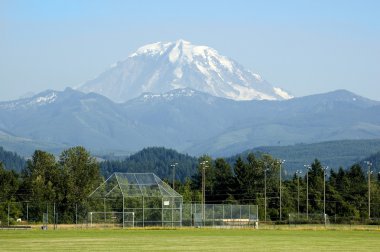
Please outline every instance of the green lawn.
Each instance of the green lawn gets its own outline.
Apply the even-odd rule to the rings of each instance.
[[[86,229],[56,230],[43,231],[35,229],[33,230],[0,230],[0,251],[233,251],[237,252],[244,251],[380,251],[380,231],[320,230],[264,230],[228,229],[188,229],[166,230],[93,230]]]

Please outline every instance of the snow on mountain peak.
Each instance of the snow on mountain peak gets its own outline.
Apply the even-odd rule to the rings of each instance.
[[[53,103],[57,98],[57,93],[53,91],[48,91],[43,93],[42,93],[29,98],[25,98],[17,100],[6,102],[4,102],[0,103],[0,108],[11,110],[14,110],[20,108],[26,108],[34,106],[41,106]]]
[[[183,89],[178,89],[172,90],[168,92],[159,94],[150,93],[146,93],[142,94],[140,98],[137,98],[144,101],[152,100],[163,99],[164,99],[169,101],[174,99],[175,98],[186,97],[190,97],[194,95],[195,93],[195,91],[191,89],[185,88]]]
[[[194,45],[187,41],[181,39],[173,42],[158,42],[146,45],[139,48],[124,61],[119,62],[110,69],[100,75],[96,78],[87,82],[78,89],[85,92],[97,92],[117,102],[122,102],[137,97],[145,92],[158,93],[165,93],[173,89],[186,88],[190,88],[202,92],[208,93],[214,96],[237,100],[250,100],[254,99],[263,100],[289,99],[292,98],[289,94],[279,88],[275,88],[260,76],[245,69],[235,61],[218,53],[215,49],[202,45]]]
[[[164,43],[158,42],[157,43],[149,44],[141,47],[134,53],[129,56],[131,59],[131,57],[135,57],[144,54],[153,55],[158,54],[162,55],[166,50],[170,44],[171,43],[162,44]]]
[[[143,55],[158,56],[168,54],[169,61],[172,63],[176,63],[178,60],[188,62],[193,62],[194,58],[198,58],[202,60],[208,60],[211,67],[216,68],[211,62],[216,60],[220,62],[222,67],[224,67],[230,71],[233,71],[233,63],[226,57],[220,55],[215,49],[205,46],[200,46],[194,45],[189,42],[181,39],[174,42],[170,42],[166,43],[162,42],[158,42],[146,45],[139,48],[136,52],[131,54],[128,58],[131,58]]]
[[[31,104],[41,104],[39,105],[51,103],[55,101],[57,97],[57,94],[54,92],[51,93],[45,96],[42,96],[34,98],[31,102]]]

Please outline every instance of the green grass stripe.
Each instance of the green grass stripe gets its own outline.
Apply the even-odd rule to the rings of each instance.
[[[36,229],[32,230],[0,230],[0,251],[237,251],[354,251],[379,251],[380,245],[380,231],[343,230],[255,230],[233,229],[187,229],[165,230],[110,230],[80,230],[76,229],[66,230],[52,230],[44,231]]]

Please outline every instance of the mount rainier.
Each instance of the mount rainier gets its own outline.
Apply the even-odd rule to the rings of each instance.
[[[219,54],[216,50],[206,46],[198,46],[183,40],[165,43],[159,42],[143,46],[129,56],[126,60],[118,62],[94,79],[86,82],[77,89],[86,93],[94,92],[105,96],[116,102],[123,102],[137,97],[146,92],[162,94],[175,89],[188,88],[215,96],[225,98],[236,100],[281,100],[293,98],[288,93],[277,87],[274,87],[259,75],[251,72],[240,65],[235,61]]]
[[[122,152],[131,153],[149,146],[163,146],[194,155],[201,155],[205,153],[215,156],[229,156],[257,146],[285,145],[347,139],[380,139],[380,102],[370,100],[344,90],[340,90],[328,93],[295,98],[278,88],[272,86],[258,75],[246,70],[236,62],[218,54],[215,50],[205,46],[196,46],[182,40],[170,43],[157,43],[141,47],[124,61],[119,62],[93,80],[89,81],[76,90],[68,88],[63,91],[47,90],[34,96],[12,101],[0,102],[0,147],[29,156],[36,148],[58,153],[64,148],[80,145],[98,153]]]

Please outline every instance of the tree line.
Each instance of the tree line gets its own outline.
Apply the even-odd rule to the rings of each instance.
[[[46,212],[47,204],[58,203],[56,211],[60,213],[60,220],[63,222],[72,223],[74,219],[74,207],[78,205],[85,207],[87,203],[87,197],[103,180],[100,172],[99,165],[95,158],[91,157],[90,153],[82,147],[73,147],[62,152],[57,162],[55,156],[44,151],[36,150],[30,160],[28,160],[24,169],[19,173],[13,170],[6,170],[0,162],[0,219],[4,223],[8,214],[20,217],[25,211],[25,204],[11,204],[14,202],[28,202],[34,207],[27,209],[29,216],[36,216]]]
[[[340,168],[335,171],[331,169],[327,170],[318,160],[314,160],[309,166],[289,177],[284,177],[284,169],[280,161],[269,155],[256,155],[251,153],[244,157],[237,157],[232,165],[228,160],[221,158],[213,159],[209,156],[203,156],[193,162],[181,163],[175,156],[167,155],[166,158],[176,164],[176,172],[188,174],[190,167],[195,164],[193,175],[188,177],[184,180],[176,179],[174,187],[183,197],[184,203],[195,202],[201,203],[202,187],[202,177],[204,177],[206,203],[253,204],[259,206],[259,216],[261,220],[269,220],[278,221],[282,215],[282,220],[287,220],[291,214],[299,213],[320,214],[326,212],[331,218],[338,217],[339,220],[380,218],[380,177],[376,173],[367,172],[367,167],[356,164],[347,169]],[[88,196],[94,190],[108,177],[102,177],[100,163],[83,147],[73,147],[62,152],[58,159],[48,152],[37,150],[27,162],[25,168],[20,172],[5,169],[0,162],[0,220],[4,221],[8,213],[13,216],[20,216],[21,212],[25,212],[24,206],[8,203],[17,202],[29,202],[33,205],[33,209],[29,209],[30,214],[46,212],[46,203],[57,203],[56,211],[60,213],[60,222],[74,223],[78,204],[85,210],[88,205]],[[169,185],[173,185],[172,167],[166,164],[166,170],[161,176]],[[149,170],[138,170],[138,161],[134,160],[136,172]],[[153,157],[147,154],[146,162]],[[149,166],[155,166],[150,161]]]
[[[183,196],[185,202],[201,202],[202,175],[205,176],[206,203],[233,203],[258,205],[260,219],[275,220],[280,220],[280,186],[281,188],[281,214],[286,221],[290,215],[307,214],[320,216],[324,213],[337,221],[346,222],[350,220],[364,220],[380,218],[380,175],[368,171],[367,165],[356,164],[347,169],[340,168],[336,171],[323,166],[320,161],[316,159],[309,165],[305,165],[304,169],[295,172],[290,179],[284,179],[284,171],[281,162],[268,155],[255,156],[252,152],[244,159],[238,156],[232,167],[223,157],[214,160],[207,156],[200,157],[197,172],[191,179],[187,179],[183,184],[177,181],[176,187]],[[281,169],[282,179],[280,183],[280,168]]]

